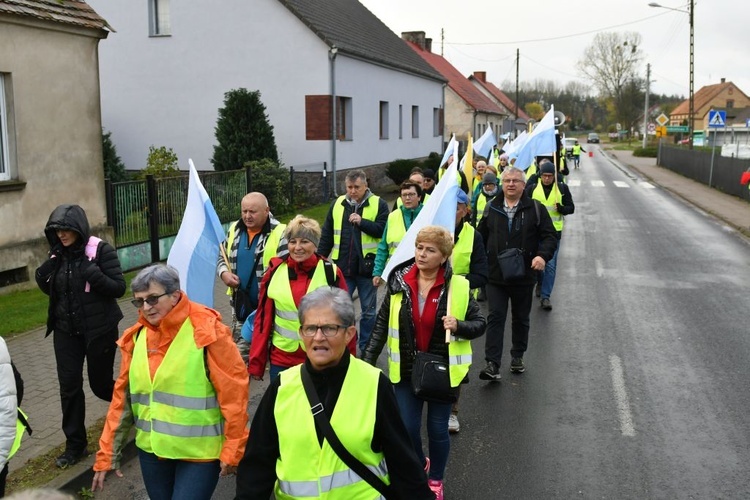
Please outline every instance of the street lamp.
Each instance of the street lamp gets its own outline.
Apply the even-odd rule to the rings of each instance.
[[[693,132],[694,100],[694,0],[690,0],[688,11],[664,6],[654,2],[647,4],[651,7],[663,8],[689,14],[690,37],[690,52],[689,75],[689,102],[688,125],[689,149],[693,150]]]

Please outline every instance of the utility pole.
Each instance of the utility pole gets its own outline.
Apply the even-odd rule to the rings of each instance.
[[[689,11],[690,39],[690,53],[689,70],[690,74],[689,89],[689,104],[688,125],[689,149],[693,150],[694,108],[694,0],[690,0]]]
[[[444,28],[441,28],[441,45],[440,54],[442,58],[444,55]]]
[[[650,63],[648,63],[647,66],[646,84],[645,101],[644,112],[643,133],[643,137],[642,146],[644,149],[647,147],[648,129],[648,116],[649,104],[650,82]]]
[[[518,109],[519,101],[519,69],[520,49],[517,48],[516,65],[516,71],[515,102],[515,112],[516,120],[520,119],[519,118],[519,107]],[[517,134],[517,130],[514,125],[514,131],[516,132],[515,137]]]

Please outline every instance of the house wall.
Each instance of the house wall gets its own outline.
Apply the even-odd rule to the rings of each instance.
[[[331,170],[332,148],[330,140],[306,141],[305,120],[305,95],[331,95],[331,66],[328,46],[277,0],[238,0],[170,2],[171,36],[149,38],[147,1],[134,6],[130,0],[91,0],[90,4],[117,30],[103,48],[101,57],[103,122],[128,168],[142,168],[145,164],[149,145],[172,147],[179,158],[181,168],[186,168],[188,158],[192,158],[199,169],[210,169],[215,141],[214,130],[224,93],[239,86],[259,91],[275,133],[277,147],[284,164],[304,170],[305,166],[327,164]],[[353,141],[336,141],[336,162],[338,170],[388,161],[398,157],[418,157],[440,149],[440,138],[432,136],[432,108],[442,106],[442,84],[357,60],[339,52],[335,60],[336,94],[353,98]],[[423,134],[416,140],[398,140],[398,103],[419,105]],[[378,131],[379,103],[382,99],[391,103],[391,140],[380,141]]]
[[[61,203],[77,203],[84,208],[94,231],[102,233],[106,220],[100,113],[98,66],[98,37],[106,37],[106,32],[80,29],[13,16],[0,16],[0,70],[10,81],[10,91],[6,97],[11,109],[10,116],[15,128],[13,179],[26,184],[9,191],[0,190],[0,273],[23,268],[33,283],[33,271],[46,257],[48,245],[42,233],[50,212]],[[0,293],[17,288],[0,283]]]
[[[468,133],[473,132],[473,109],[469,107],[465,101],[450,87],[445,86],[445,103],[446,108],[445,117],[445,134],[446,140],[449,140],[452,134],[456,134],[457,140],[464,141],[468,139]]]

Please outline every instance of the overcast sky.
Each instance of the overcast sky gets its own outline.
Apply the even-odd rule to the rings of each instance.
[[[643,61],[639,73],[645,78],[647,62],[652,66],[652,92],[687,96],[689,88],[689,14],[648,6],[649,0],[394,0],[359,0],[399,36],[404,31],[425,31],[427,37],[433,39],[433,53],[441,53],[441,29],[445,30],[444,55],[464,76],[476,71],[486,71],[488,79],[499,86],[505,81],[515,81],[515,49],[520,49],[520,81],[531,81],[538,78],[555,80],[562,85],[573,80],[587,83],[575,66],[598,32],[639,32],[642,38]],[[695,52],[694,76],[696,93],[702,86],[720,82],[721,77],[733,82],[746,94],[750,95],[750,0],[702,0],[696,1],[694,26]],[[687,10],[689,3],[683,0],[662,0],[661,5]]]

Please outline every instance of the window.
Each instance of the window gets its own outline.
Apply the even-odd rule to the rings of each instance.
[[[171,35],[170,11],[169,0],[149,0],[149,8],[150,36],[167,36]]]
[[[9,150],[9,107],[6,98],[6,94],[5,85],[10,79],[6,77],[6,74],[0,73],[0,181],[6,181],[11,179],[10,159]]]
[[[734,100],[727,100],[726,103],[726,108],[729,109],[734,108]]]
[[[403,139],[403,105],[399,105],[399,139]]]
[[[386,101],[380,101],[379,120],[379,136],[381,140],[389,138],[389,103]]]
[[[352,107],[352,98],[348,97],[337,97],[337,103],[336,107],[337,117],[337,136],[338,140],[353,140],[352,123],[352,116],[353,112]]]
[[[442,108],[433,108],[433,137],[437,137],[441,135],[442,125]]]
[[[412,106],[412,138],[419,138],[419,106]]]

